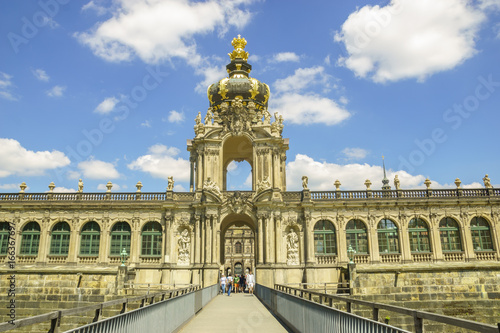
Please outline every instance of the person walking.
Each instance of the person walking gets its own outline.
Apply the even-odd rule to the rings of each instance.
[[[237,293],[239,292],[239,285],[240,279],[239,275],[235,275],[234,282],[234,292]]]
[[[233,277],[230,275],[229,274],[226,280],[227,290],[227,295],[230,296],[233,282]]]
[[[253,276],[252,271],[250,271],[246,279],[249,290],[249,294],[252,294],[253,296],[253,292],[255,280],[254,275]]]
[[[220,285],[222,293],[223,295],[225,292],[226,284],[226,280],[227,280],[224,274],[223,273],[220,279]]]
[[[245,277],[246,276],[242,275],[241,274],[239,283],[240,287],[240,291],[244,293],[245,291],[245,287],[246,287],[245,283],[246,283]]]

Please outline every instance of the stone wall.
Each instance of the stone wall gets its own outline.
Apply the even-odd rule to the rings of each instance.
[[[500,322],[500,268],[496,262],[488,268],[470,263],[465,263],[461,265],[451,265],[447,263],[437,263],[430,265],[422,266],[422,265],[394,267],[379,267],[375,269],[368,269],[358,268],[354,276],[354,297],[368,301],[388,304],[466,319],[495,325]],[[381,321],[387,316],[391,317],[390,324],[413,331],[413,319],[408,316],[400,315],[380,310],[379,316]],[[446,326],[433,322],[425,321],[425,332],[469,332],[456,327]],[[371,318],[371,309],[354,305],[354,313]]]

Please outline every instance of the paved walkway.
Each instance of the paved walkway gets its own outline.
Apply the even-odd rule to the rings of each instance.
[[[256,332],[263,333],[288,332],[280,323],[255,296],[241,293],[235,294],[231,292],[231,296],[223,295],[218,295],[189,322],[179,331],[182,333],[196,332],[197,333],[212,332],[225,333],[223,332],[242,333],[247,333]]]

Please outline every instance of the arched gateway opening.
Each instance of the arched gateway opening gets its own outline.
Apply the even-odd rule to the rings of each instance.
[[[220,249],[221,267],[221,273],[235,275],[245,274],[247,270],[255,271],[256,245],[256,236],[254,223],[250,217],[243,215],[233,215],[226,218],[222,224],[221,237],[221,244],[223,244]]]

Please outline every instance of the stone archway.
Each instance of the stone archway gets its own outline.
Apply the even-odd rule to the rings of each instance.
[[[237,215],[235,214],[223,220],[220,236],[220,244],[222,245],[220,248],[220,258],[221,270],[225,272],[230,272],[234,275],[237,269],[243,271],[237,274],[244,274],[246,268],[255,269],[257,247],[255,227],[251,218],[245,215]]]

